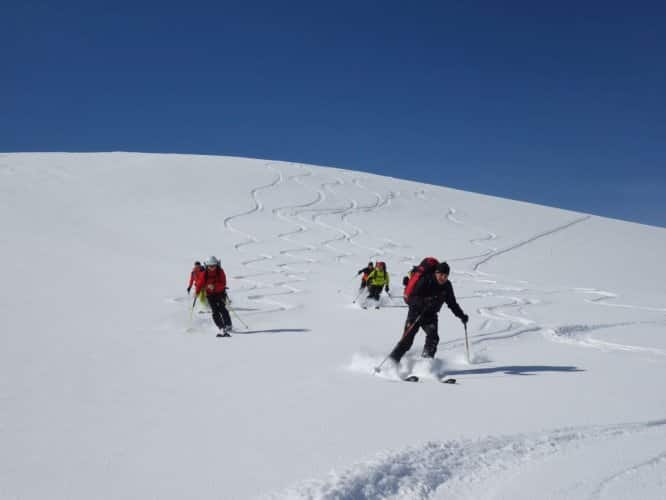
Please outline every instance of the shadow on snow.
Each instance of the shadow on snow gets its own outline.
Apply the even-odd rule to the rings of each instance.
[[[458,370],[447,370],[447,375],[466,375],[481,374],[502,373],[510,375],[534,375],[541,372],[579,372],[586,371],[573,366],[558,366],[536,365],[526,365],[522,366],[518,365],[514,365],[510,366],[503,366],[483,368]]]

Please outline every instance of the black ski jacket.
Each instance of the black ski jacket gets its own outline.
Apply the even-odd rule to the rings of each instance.
[[[428,315],[438,313],[445,302],[448,307],[457,318],[461,319],[464,317],[464,313],[456,300],[453,288],[451,282],[447,280],[443,285],[439,284],[433,274],[430,273],[421,277],[415,286],[408,301],[410,308],[420,313]]]

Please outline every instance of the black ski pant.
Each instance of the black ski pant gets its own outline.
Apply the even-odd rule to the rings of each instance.
[[[368,294],[369,292],[368,299],[380,300],[379,299],[383,286],[381,285],[369,285],[368,288]]]
[[[229,313],[225,306],[226,300],[226,293],[215,293],[213,294],[208,294],[207,296],[210,307],[211,307],[213,320],[219,329],[223,329],[224,327],[231,328],[232,324]]]
[[[438,316],[436,312],[427,312],[423,313],[410,307],[405,324],[403,336],[389,356],[397,363],[412,346],[416,335],[419,329],[422,328],[426,334],[426,338],[422,356],[430,358],[434,357],[436,352],[439,341],[438,330]]]

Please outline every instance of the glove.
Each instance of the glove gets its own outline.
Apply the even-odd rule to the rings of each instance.
[[[191,287],[188,287],[187,290],[188,296],[190,293]]]
[[[469,316],[465,314],[462,314],[464,315],[460,318],[463,324],[466,326],[469,320]]]
[[[389,292],[390,294],[388,284],[385,288],[385,290],[388,294]]]

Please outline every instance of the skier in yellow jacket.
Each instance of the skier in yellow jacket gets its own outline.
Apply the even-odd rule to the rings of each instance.
[[[386,292],[389,293],[389,276],[384,262],[377,262],[375,267],[368,276],[367,281],[367,286],[369,294],[367,299],[372,299],[379,301],[382,288],[385,288]]]

